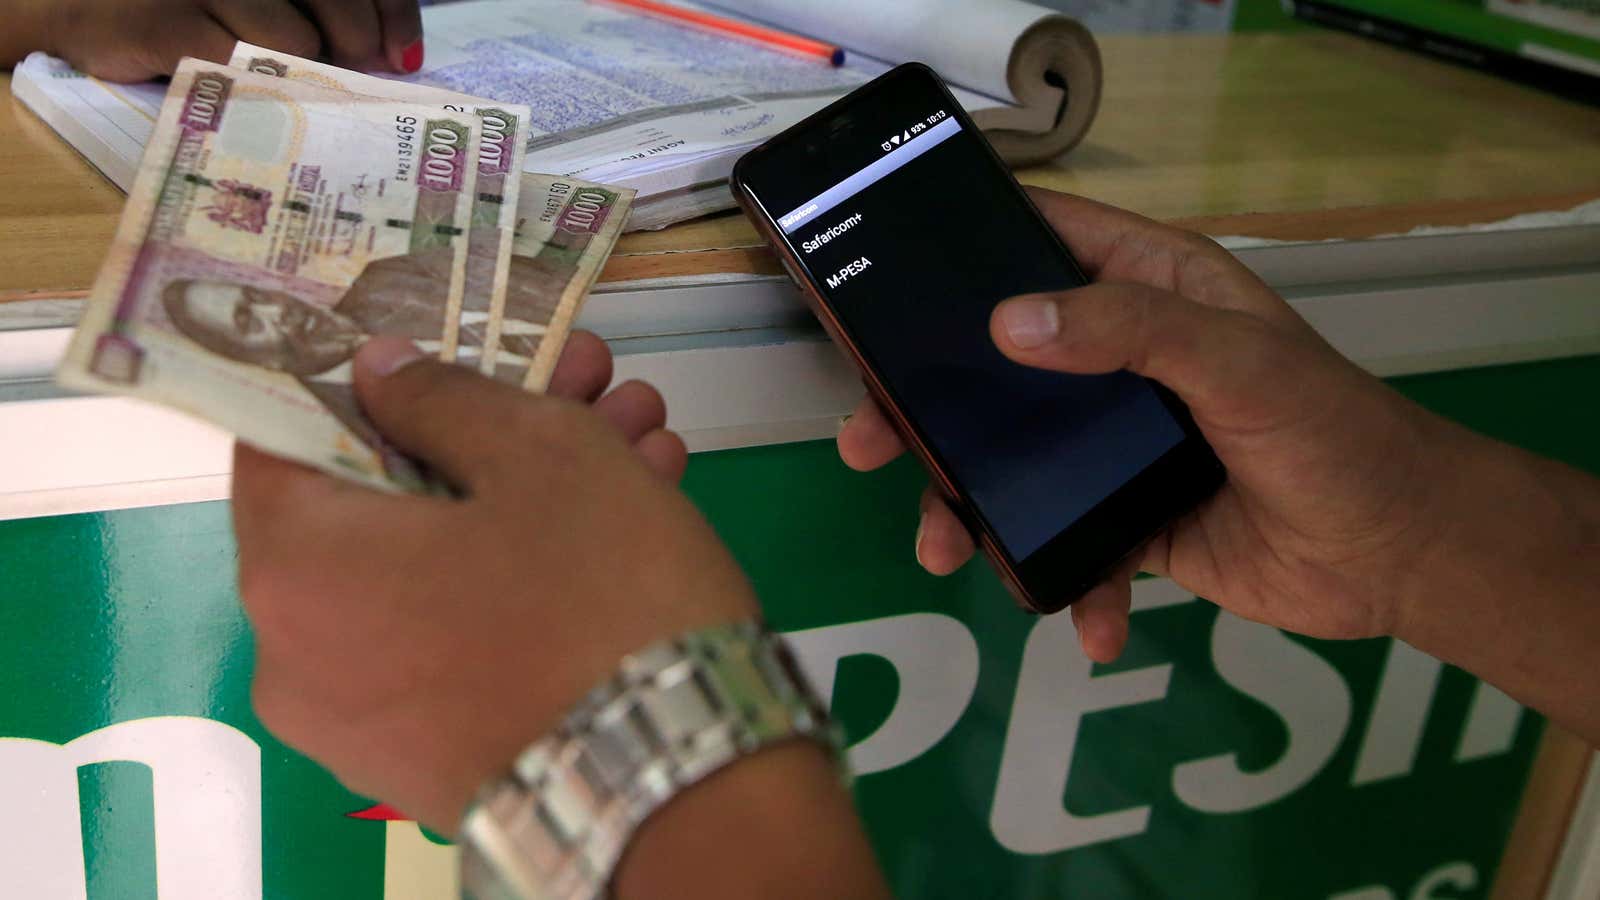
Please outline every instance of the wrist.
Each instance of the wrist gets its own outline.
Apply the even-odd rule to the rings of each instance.
[[[613,884],[616,900],[688,896],[709,900],[728,900],[830,897],[851,900],[890,896],[835,762],[821,747],[806,741],[775,746],[738,761],[680,795],[643,824],[620,864]]]
[[[1378,403],[1361,422],[1367,451],[1346,461],[1357,476],[1341,503],[1355,510],[1358,527],[1336,534],[1335,542],[1341,549],[1332,564],[1343,584],[1341,591],[1352,609],[1361,609],[1367,620],[1343,632],[1349,636],[1402,636],[1418,616],[1434,583],[1431,560],[1449,555],[1453,524],[1461,515],[1460,473],[1479,436],[1423,408],[1388,387],[1378,385]]]
[[[1442,537],[1429,557],[1418,561],[1415,592],[1395,635],[1423,652],[1464,669],[1589,740],[1600,741],[1600,713],[1584,680],[1572,676],[1595,659],[1595,636],[1600,634],[1600,607],[1594,603],[1594,586],[1600,582],[1600,480],[1564,465],[1476,435],[1459,458],[1446,463],[1455,474],[1456,501]]]
[[[628,655],[615,674],[582,699],[558,727],[521,753],[508,772],[486,785],[462,824],[464,886],[470,891],[519,896],[595,896],[624,880],[635,894],[721,896],[813,896],[834,878],[801,877],[809,871],[874,870],[854,819],[837,760],[837,735],[782,640],[752,621],[703,628]],[[829,895],[862,896],[866,891],[853,887]],[[793,846],[797,832],[808,837],[799,850]],[[623,851],[633,860],[624,879]],[[817,829],[830,835],[825,841],[809,837]]]
[[[691,631],[759,616],[753,593],[741,576],[726,585],[702,585],[692,601],[645,607],[633,614],[609,617],[581,608],[549,611],[543,644],[550,652],[531,658],[519,637],[511,634],[495,658],[463,660],[457,664],[466,678],[447,695],[419,697],[420,702],[393,705],[383,718],[396,722],[392,730],[415,734],[416,728],[404,720],[426,719],[436,724],[427,729],[428,745],[411,744],[405,763],[411,795],[422,799],[416,808],[405,811],[444,835],[454,834],[467,808],[482,786],[503,773],[526,748],[558,727],[562,721],[592,690],[614,676],[625,657],[657,642]],[[388,731],[380,721],[373,731]]]
[[[1409,565],[1392,635],[1442,660],[1471,669],[1475,647],[1508,640],[1511,633],[1502,631],[1516,615],[1516,588],[1532,589],[1545,572],[1559,573],[1570,568],[1570,559],[1582,553],[1580,531],[1569,518],[1558,481],[1565,467],[1441,419],[1451,436],[1440,444],[1433,468],[1436,503],[1428,514],[1430,541]]]
[[[1426,417],[1424,448],[1415,476],[1421,484],[1417,509],[1413,511],[1415,541],[1408,542],[1393,559],[1390,571],[1393,597],[1389,635],[1415,645],[1419,632],[1437,615],[1439,571],[1459,565],[1464,524],[1474,522],[1469,505],[1485,440],[1480,435],[1419,408],[1422,416]]]

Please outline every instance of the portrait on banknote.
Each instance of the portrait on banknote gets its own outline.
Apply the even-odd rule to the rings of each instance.
[[[304,379],[322,374],[350,360],[364,335],[351,319],[285,292],[231,282],[182,279],[168,283],[161,294],[164,309],[178,331],[213,354]]]
[[[427,478],[384,444],[361,413],[353,392],[350,361],[372,335],[406,336],[437,355],[455,339],[476,187],[483,117],[434,105],[367,97],[267,74],[188,59],[178,66],[81,325],[57,375],[64,384],[152,399],[221,425],[261,449],[387,490],[428,490]]]
[[[395,454],[362,413],[354,393],[350,363],[360,346],[375,335],[407,337],[426,351],[437,351],[446,318],[452,255],[445,249],[374,260],[343,295],[330,305],[293,291],[208,277],[174,279],[161,288],[161,306],[174,331],[207,352],[224,359],[292,377],[353,434],[388,462]]]

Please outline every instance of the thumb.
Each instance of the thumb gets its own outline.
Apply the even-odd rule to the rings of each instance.
[[[1101,374],[1125,369],[1163,383],[1196,412],[1218,413],[1258,395],[1281,353],[1281,339],[1263,322],[1245,313],[1198,304],[1174,293],[1135,283],[1098,283],[1064,292],[1018,296],[998,305],[991,319],[991,335],[998,348],[1009,358],[1023,365],[1078,374]]]
[[[384,437],[408,455],[425,463],[457,488],[472,494],[496,475],[498,466],[512,464],[496,453],[495,433],[527,414],[527,408],[540,402],[539,398],[460,366],[444,363],[421,352],[411,341],[395,337],[375,337],[362,346],[355,357],[354,376],[356,392],[364,411]]]

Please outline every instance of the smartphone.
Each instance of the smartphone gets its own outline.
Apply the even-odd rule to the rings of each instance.
[[[924,64],[910,63],[895,68],[751,151],[738,162],[731,177],[735,197],[775,250],[831,337],[848,353],[874,396],[1023,608],[1041,613],[1058,612],[1111,573],[1120,561],[1221,485],[1226,473],[1181,402],[1166,388],[1134,374],[1070,375],[1024,367],[1003,357],[990,338],[989,317],[999,301],[1017,294],[1068,289],[1088,283],[1078,265],[938,76]]]

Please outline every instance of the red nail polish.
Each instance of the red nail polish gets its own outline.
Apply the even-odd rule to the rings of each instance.
[[[422,67],[424,56],[424,41],[420,38],[406,47],[402,54],[401,67],[404,73],[409,74],[417,72]]]

